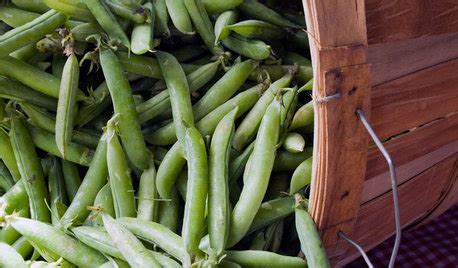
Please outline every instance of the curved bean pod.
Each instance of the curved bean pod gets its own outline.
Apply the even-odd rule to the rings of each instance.
[[[228,10],[219,15],[215,23],[214,31],[215,33],[215,45],[216,45],[222,40],[229,36],[231,32],[226,26],[236,23],[238,18],[238,14],[236,11]]]
[[[183,0],[165,0],[170,17],[175,27],[181,32],[185,34],[193,34],[191,19],[189,15]]]
[[[271,267],[294,268],[302,268],[307,266],[307,264],[302,258],[296,257],[285,256],[270,252],[266,251],[248,250],[244,251],[226,251],[226,260],[231,261],[240,265],[243,267]],[[315,267],[314,265],[310,267]]]
[[[182,151],[181,146],[177,141],[170,149],[165,156],[162,162],[159,166],[157,173],[156,181],[156,185],[159,195],[163,198],[170,198],[171,191],[174,184],[179,174],[185,165],[186,161],[184,157]]]
[[[298,67],[291,65],[262,65],[253,71],[249,78],[250,80],[254,81],[258,81],[258,77],[263,71],[267,72],[272,80],[273,81],[280,79],[284,75],[289,72],[293,68],[297,68],[296,79],[299,81],[297,82],[305,83],[309,82],[313,75],[313,71],[311,66],[304,66],[302,65]]]
[[[27,207],[28,210],[28,198],[24,183],[22,179],[15,183],[15,185],[4,194],[0,197],[0,206],[4,206],[3,208],[6,213],[11,213],[15,210],[20,210],[26,207]]]
[[[243,0],[204,0],[202,1],[207,11],[212,14],[216,13],[220,13],[224,11],[232,9],[238,6],[242,3],[243,3]]]
[[[111,190],[110,183],[108,183],[104,186],[103,186],[97,194],[94,201],[94,207],[99,208],[99,207],[103,209],[103,211],[113,217],[115,217],[115,212],[112,192]],[[99,226],[103,226],[103,221],[99,213],[95,211],[92,211],[87,218],[85,223],[87,222],[91,222],[91,220],[94,224]]]
[[[50,203],[51,213],[51,219],[52,225],[56,226],[56,227],[60,226],[60,218],[62,215],[59,206],[67,204],[67,197],[64,183],[65,184],[60,163],[55,157],[52,157],[51,164],[48,175],[48,186]]]
[[[40,16],[40,14],[38,13],[26,11],[21,9],[2,5],[1,7],[0,5],[0,20],[7,24],[8,25],[14,28],[21,26]]]
[[[18,181],[21,177],[17,163],[16,158],[14,154],[11,142],[9,137],[7,133],[2,129],[0,131],[0,157],[7,168],[11,174],[14,180],[14,181]]]
[[[148,153],[143,136],[141,132],[140,126],[130,86],[119,60],[112,50],[105,48],[101,48],[100,53],[100,60],[102,68],[110,93],[113,104],[115,114],[119,114],[118,122],[117,126],[119,131],[122,143],[128,159],[139,169],[146,169],[148,165]]]
[[[72,201],[75,196],[78,189],[81,184],[81,179],[76,165],[73,163],[62,159],[61,162],[62,169],[64,177],[66,190],[69,201]]]
[[[232,35],[228,36],[223,40],[222,39],[222,44],[229,49],[239,54],[252,59],[257,60],[262,60],[266,59],[270,56],[272,51],[271,47],[262,41],[259,40],[249,39],[246,38],[237,34]]]
[[[310,157],[300,164],[295,170],[292,176],[290,184],[290,194],[292,195],[294,194],[304,187],[310,184],[311,183],[313,158],[311,157]]]
[[[280,27],[300,28],[301,27],[292,22],[286,19],[275,11],[269,8],[256,0],[246,0],[238,7],[241,11],[250,17],[276,25]]]
[[[140,4],[133,1],[131,1],[127,4],[123,3],[123,1],[111,0],[105,0],[106,5],[109,7],[112,12],[122,18],[124,18],[132,21],[139,24],[144,23],[148,18],[149,12],[142,8]]]
[[[160,33],[164,36],[170,36],[170,31],[168,27],[168,25],[169,17],[165,0],[153,0],[153,4],[156,18],[155,28],[156,32]]]
[[[266,22],[258,20],[246,20],[234,24],[228,25],[226,28],[244,37],[249,38],[258,39],[268,41],[280,39],[284,37],[286,33],[282,28]]]
[[[254,142],[251,143],[251,144],[246,147],[244,151],[230,162],[229,173],[230,184],[235,183],[242,175],[246,165],[253,151],[254,147]]]
[[[252,162],[257,164],[251,165],[249,169],[245,171],[244,176],[249,178],[244,185],[241,195],[238,202],[234,207],[231,218],[231,234],[229,237],[228,246],[231,246],[238,242],[246,233],[249,229],[266,193],[269,180],[276,154],[276,145],[279,137],[280,125],[280,112],[281,104],[279,100],[274,100],[269,106],[262,120],[254,146],[253,152],[250,157]]]
[[[131,38],[131,49],[134,54],[143,54],[154,49],[154,42],[153,38],[154,34],[155,15],[154,8],[151,2],[147,2],[142,8],[150,13],[150,19],[143,23],[135,25],[132,31]]]
[[[6,192],[11,189],[14,185],[14,181],[13,178],[8,170],[8,169],[3,162],[4,161],[0,161],[0,189],[2,189],[4,191],[1,193]]]
[[[14,248],[7,244],[2,242],[0,242],[0,265],[1,267],[10,268],[26,268],[27,266],[23,258]]]
[[[296,169],[303,161],[312,156],[313,152],[313,148],[311,147],[306,147],[303,152],[297,153],[291,153],[285,150],[279,150],[276,156],[276,157],[273,169],[275,171],[292,171]]]
[[[67,16],[79,19],[86,21],[94,21],[95,19],[94,17],[85,5],[81,2],[77,0],[58,0],[60,1],[52,0],[40,0],[49,7],[62,13],[67,15]]]
[[[159,206],[157,218],[157,222],[175,233],[177,229],[180,205],[179,195],[176,189],[172,188],[170,196],[170,200],[164,200],[158,204]]]
[[[215,251],[218,256],[222,253],[225,248],[229,233],[230,216],[229,201],[229,187],[228,183],[229,179],[229,161],[232,137],[234,132],[234,123],[238,109],[237,107],[223,117],[217,126],[212,137],[209,154],[209,178],[208,201],[208,225],[211,248]]]
[[[293,132],[289,132],[285,137],[282,145],[284,149],[291,153],[298,153],[303,151],[305,147],[305,140],[303,136],[298,133]]]
[[[16,251],[18,253],[24,258],[27,258],[34,250],[33,246],[28,242],[26,238],[22,236],[12,244],[12,246]]]
[[[145,220],[153,221],[155,218],[155,213],[157,205],[157,201],[156,200],[157,196],[156,189],[156,170],[153,158],[151,155],[149,162],[149,168],[143,171],[140,179],[138,195],[137,218]]]
[[[262,203],[254,218],[249,230],[248,233],[251,233],[261,229],[269,225],[294,213],[295,203],[294,197],[283,197],[285,198],[280,198],[272,200]]]
[[[104,30],[95,22],[85,22],[87,23],[82,23],[71,29],[70,32],[71,33],[73,38],[77,41],[83,42],[87,42],[87,38],[92,35],[96,34],[100,34]]]
[[[40,13],[44,13],[48,11],[50,9],[41,1],[43,0],[12,0],[11,2],[16,6],[20,8],[21,9],[28,11]]]
[[[311,101],[299,108],[294,115],[290,126],[289,129],[292,130],[305,127],[314,123],[314,105],[313,101]]]

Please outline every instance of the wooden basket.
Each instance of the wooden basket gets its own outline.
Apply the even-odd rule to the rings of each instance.
[[[370,144],[368,134],[355,112],[359,108],[363,110],[375,131],[392,157],[397,170],[402,223],[403,227],[424,222],[440,214],[458,201],[457,165],[458,153],[458,9],[456,1],[442,0],[303,0],[304,4],[314,70],[315,127],[314,164],[310,211],[316,222],[333,265],[341,266],[359,256],[355,249],[336,235],[340,230],[368,250],[374,247],[395,233],[394,218],[388,166],[378,149]]]

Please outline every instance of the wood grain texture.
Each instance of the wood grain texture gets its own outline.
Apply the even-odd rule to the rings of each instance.
[[[399,137],[391,140],[384,143],[385,147],[390,154],[395,164],[398,178],[398,183],[401,184],[454,154],[458,153],[458,113],[431,123]],[[371,148],[368,153],[366,179],[362,196],[362,203],[367,202],[391,190],[388,167],[385,160],[377,148]]]
[[[401,220],[403,227],[405,227],[428,214],[437,206],[439,200],[443,200],[443,195],[448,192],[448,187],[450,187],[450,175],[456,162],[456,155],[453,155],[403,184],[398,188],[401,208]],[[365,204],[362,206],[351,238],[361,245],[365,250],[369,250],[393,235],[395,230],[392,195],[390,192]],[[333,264],[337,267],[339,267],[358,257],[359,253],[352,247],[347,244],[341,242],[339,249],[333,252],[329,252]]]
[[[443,33],[458,32],[458,6],[456,0],[375,0],[366,0],[367,35],[369,44],[382,43],[398,40],[410,39],[424,36],[435,35]]]
[[[371,84],[373,87],[389,81],[444,62],[453,59],[458,58],[458,32],[422,37],[414,39],[410,39],[399,41],[369,45],[368,50],[368,61],[371,65]]]
[[[441,117],[453,112],[458,112],[458,58],[417,72],[372,88],[371,103],[371,122],[374,129],[380,138],[387,138],[393,136]]]

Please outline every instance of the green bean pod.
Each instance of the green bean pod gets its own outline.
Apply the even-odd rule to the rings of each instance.
[[[15,182],[8,169],[3,162],[4,161],[0,161],[0,189],[3,189],[5,193],[6,192],[12,188],[14,186]]]
[[[204,0],[202,1],[207,11],[212,14],[219,13],[232,9],[238,6],[242,3],[243,3],[243,0]]]
[[[183,0],[185,6],[196,29],[205,44],[210,51],[214,54],[221,54],[222,52],[221,47],[215,46],[215,37],[212,24],[203,4],[200,0]]]
[[[275,11],[256,0],[245,0],[239,7],[240,10],[247,15],[252,18],[270,23],[280,27],[300,28],[301,27],[292,22],[286,19]]]
[[[279,100],[274,100],[269,106],[263,118],[256,138],[252,155],[250,157],[252,163],[257,163],[250,166],[244,173],[244,177],[249,178],[244,185],[241,195],[232,213],[231,222],[231,234],[229,237],[228,246],[231,246],[238,242],[246,233],[249,229],[266,193],[269,180],[276,154],[276,147],[279,136],[280,126],[280,112],[281,104]]]
[[[219,15],[215,23],[214,31],[215,33],[215,45],[219,44],[219,42],[229,36],[231,32],[226,26],[236,23],[238,18],[238,14],[237,12],[232,10],[228,10]]]
[[[68,58],[64,66],[60,87],[59,94],[55,128],[56,143],[58,148],[64,159],[66,159],[67,148],[72,138],[73,126],[73,120],[77,111],[76,100],[76,96],[78,88],[79,78],[79,67],[78,60],[74,54],[71,54]]]
[[[272,24],[263,21],[255,20],[246,20],[234,24],[228,25],[227,28],[232,31],[244,37],[249,38],[258,39],[268,41],[280,39],[285,36],[285,31],[281,28]]]
[[[151,13],[150,20],[143,23],[137,24],[133,28],[131,36],[131,49],[134,54],[143,54],[154,49],[154,44],[153,38],[154,34],[155,14],[153,4],[149,2],[142,7],[146,10]]]
[[[223,268],[242,268],[242,266],[234,262],[232,262],[224,259],[219,263],[218,267]]]
[[[109,177],[109,182],[113,197],[113,202],[115,210],[115,214],[117,218],[122,217],[132,217],[136,216],[134,191],[126,157],[125,156],[117,135],[115,128],[116,120],[115,122],[113,117],[107,124],[107,162]]]
[[[198,246],[202,236],[202,232],[205,222],[206,199],[208,190],[208,172],[206,147],[201,135],[197,129],[191,127],[186,130],[184,144],[186,157],[188,165],[188,181],[187,192],[183,222],[182,234],[187,252],[191,257],[196,256],[199,252]]]
[[[51,215],[51,219],[52,225],[56,226],[56,227],[60,226],[60,218],[62,215],[59,206],[66,205],[67,203],[67,197],[66,193],[65,184],[60,163],[55,157],[52,157],[52,164],[49,171],[48,178],[48,188],[50,201]]]
[[[119,131],[122,143],[128,159],[139,169],[146,169],[148,166],[148,152],[141,131],[137,113],[136,111],[131,89],[119,60],[112,50],[105,48],[101,48],[100,53],[100,60],[103,72],[105,76],[108,87],[113,103],[115,114],[119,114],[117,126]]]
[[[276,171],[294,171],[303,161],[312,156],[313,152],[313,148],[311,147],[306,147],[303,152],[297,153],[291,153],[285,150],[279,150],[279,151],[276,157],[273,170]]]
[[[12,0],[11,2],[16,6],[20,8],[21,9],[32,12],[43,13],[47,12],[50,9],[41,1],[43,0]]]
[[[57,145],[55,141],[55,136],[51,133],[35,127],[28,126],[33,142],[35,146],[53,155],[63,158],[62,154],[59,151]],[[68,145],[67,152],[66,160],[85,166],[89,166],[92,160],[93,150],[82,145],[73,142]]]
[[[11,246],[5,243],[1,242],[0,243],[0,265],[1,267],[10,268],[26,268],[27,266],[22,256]]]
[[[289,72],[293,68],[297,68],[296,79],[301,83],[305,83],[309,82],[313,75],[313,71],[310,65],[304,66],[302,65],[298,67],[291,65],[261,65],[257,69],[253,71],[249,78],[250,80],[254,81],[258,81],[259,75],[263,72],[267,72],[272,80],[273,81],[280,79],[284,75]]]
[[[266,251],[247,250],[245,251],[226,251],[226,256],[225,260],[231,261],[236,263],[244,267],[273,267],[296,268],[300,268],[307,267],[307,263],[303,259],[296,257],[285,256],[270,252]],[[315,267],[314,265],[310,267]]]
[[[167,6],[167,10],[174,25],[179,31],[185,34],[193,34],[192,24],[191,19],[189,15],[183,0],[165,0],[165,2]]]
[[[104,212],[113,217],[115,217],[115,212],[112,192],[111,190],[110,183],[108,183],[104,186],[103,186],[97,194],[94,201],[94,207],[103,209]],[[86,220],[86,223],[91,223],[91,221],[94,225],[103,226],[103,221],[100,214],[96,211],[92,211]]]
[[[124,18],[132,21],[139,24],[144,23],[148,18],[149,12],[142,8],[140,4],[131,1],[128,5],[124,4],[123,1],[111,0],[105,0],[106,5],[107,5],[112,12],[122,18]]]
[[[102,217],[104,226],[115,245],[119,249],[126,260],[132,267],[155,267],[160,268],[161,266],[154,256],[150,252],[146,250],[145,246],[124,226],[116,221],[109,215],[102,212]]]
[[[313,158],[311,157],[310,157],[300,164],[295,170],[292,176],[290,184],[290,194],[292,195],[294,194],[304,187],[310,184],[311,183]]]
[[[92,92],[91,97],[94,101],[90,103],[84,103],[80,108],[78,113],[78,117],[76,120],[76,124],[81,127],[87,124],[102,113],[111,103],[111,99],[108,87],[106,83],[107,82],[103,82]]]
[[[181,145],[177,141],[170,149],[165,156],[162,162],[159,166],[157,173],[156,181],[156,185],[159,195],[163,198],[170,198],[171,191],[174,184],[179,174],[185,165],[186,161],[182,153]]]
[[[106,260],[103,255],[73,238],[67,235],[62,231],[45,223],[39,221],[13,216],[8,219],[8,223],[31,242],[50,252],[61,256],[70,262],[76,265],[86,267],[103,264]]]
[[[292,65],[296,64],[306,66],[310,66],[312,65],[310,60],[302,55],[299,54],[294,52],[288,51],[284,53],[282,56],[282,63],[285,64]]]
[[[117,52],[116,54],[124,70],[128,72],[144,76],[153,78],[162,79],[162,73],[159,64],[157,60],[153,58],[136,55],[130,55],[124,52]]]
[[[126,227],[131,232],[141,239],[156,245],[170,255],[179,260],[183,260],[185,251],[184,243],[183,238],[174,233],[164,226],[160,224],[154,222],[146,221],[134,218],[121,218],[116,220]]]
[[[218,256],[222,253],[225,248],[229,233],[230,216],[229,201],[229,187],[228,183],[229,179],[229,161],[232,137],[234,132],[234,123],[238,110],[238,106],[222,118],[217,126],[212,137],[209,154],[209,180],[208,203],[208,217],[209,233],[211,248],[215,251]]]
[[[204,136],[213,134],[214,131],[217,125],[224,116],[231,111],[238,107],[238,111],[235,116],[238,118],[253,107],[258,100],[260,96],[260,92],[262,92],[266,85],[261,83],[236,95],[214,110],[201,119],[196,125],[196,127],[201,133]]]
[[[298,153],[303,151],[305,147],[305,140],[303,136],[298,133],[293,132],[289,132],[285,137],[282,145],[284,149],[291,153]]]
[[[0,5],[0,20],[7,24],[8,25],[14,28],[21,26],[40,16],[40,14],[33,12],[26,11],[18,8],[7,6],[2,5],[1,7]]]
[[[46,204],[48,200],[48,190],[47,192],[43,171],[30,134],[25,125],[23,119],[13,114],[11,117],[11,126],[10,135],[11,143],[21,176],[23,182],[28,196],[31,214],[32,219],[36,219],[45,222],[51,222],[50,214]]]
[[[143,171],[140,179],[138,195],[137,218],[145,220],[153,221],[155,218],[155,213],[157,205],[156,180],[156,170],[153,158],[151,155],[149,162],[149,168]]]
[[[237,34],[233,34],[229,36],[222,40],[222,44],[227,48],[239,54],[254,60],[262,60],[266,59],[270,56],[272,51],[271,47],[262,41],[261,40],[249,39],[246,38]]]
[[[22,179],[17,182],[16,183],[13,187],[0,197],[0,206],[4,206],[3,209],[6,213],[11,213],[15,210],[17,211],[22,209],[26,207],[28,212],[28,199],[27,192],[25,188],[25,184]]]
[[[251,233],[261,229],[269,225],[294,213],[295,201],[293,197],[286,197],[282,198],[275,199],[262,203],[254,218],[249,230],[248,233]]]
[[[291,130],[293,130],[305,127],[314,123],[314,105],[313,101],[311,101],[299,108],[295,113],[289,128]]]
[[[251,143],[251,144],[247,146],[241,154],[235,158],[230,162],[229,173],[230,184],[232,184],[236,182],[242,175],[246,165],[253,150],[254,146],[254,142]]]
[[[13,176],[14,181],[18,181],[21,177],[15,155],[14,154],[11,142],[9,137],[5,130],[1,129],[0,132],[0,157],[7,168],[11,174],[12,178]]]
[[[301,244],[301,249],[305,256],[307,261],[307,264],[311,267],[331,267],[328,259],[326,253],[315,224],[312,218],[306,210],[303,204],[303,197],[299,194],[295,194],[296,203],[295,214],[295,222],[296,228]]]
[[[170,31],[168,25],[169,17],[165,0],[153,0],[153,4],[155,13],[156,20],[155,27],[155,31],[162,34],[164,36],[170,36]]]
[[[8,244],[11,245],[21,237],[21,234],[17,231],[11,226],[7,226],[0,230],[0,242],[3,242]],[[27,203],[26,207],[20,209],[19,211],[15,210],[17,216],[24,217],[30,218],[30,210]]]
[[[56,110],[57,105],[57,101],[55,99],[35,91],[17,82],[4,77],[0,77],[0,97],[3,98],[17,101],[22,102],[26,102],[34,104],[38,106],[46,108],[50,110]]]
[[[61,221],[64,227],[68,227],[72,225],[77,225],[83,223],[89,213],[86,207],[93,205],[95,199],[100,189],[106,184],[108,175],[107,162],[107,149],[106,134],[104,134],[100,140],[88,170],[72,202],[64,215],[62,216]]]
[[[44,4],[46,4],[48,7],[58,11],[70,17],[71,17],[86,21],[94,21],[95,19],[94,17],[85,5],[81,2],[77,0],[42,0]]]
[[[114,244],[108,233],[101,228],[85,226],[82,226],[71,229],[78,239],[87,245],[98,250],[103,253],[117,258],[122,260],[126,260],[121,252]],[[149,251],[157,260],[163,267],[171,267],[176,268],[181,267],[180,265],[170,258],[169,258],[158,252]]]
[[[139,114],[139,118],[141,123],[148,121],[157,117],[170,110],[171,106],[170,99],[170,95],[168,90],[164,90],[150,99],[144,102],[136,107]],[[195,71],[187,75],[187,79],[190,93],[194,92],[201,88],[213,78],[218,70],[221,63],[218,61],[214,61],[216,62],[209,63],[200,67]]]
[[[89,10],[96,19],[99,24],[111,38],[115,38],[119,40],[123,45],[130,49],[130,42],[123,29],[115,17],[111,12],[109,8],[106,6],[105,1],[83,0]]]
[[[289,85],[291,82],[294,76],[292,72],[288,72],[288,73],[278,80],[271,84],[251,110],[247,114],[242,122],[237,129],[235,133],[233,142],[232,147],[240,152],[242,149],[254,136],[268,107],[272,101],[279,90]]]
[[[22,236],[12,244],[12,246],[18,254],[19,253],[23,258],[27,258],[34,250],[33,246],[28,242],[26,238]]]
[[[65,15],[54,10],[51,10],[31,21],[13,29],[4,34],[0,38],[0,56],[5,56],[17,49],[31,43],[38,41],[46,35],[54,31],[58,27],[63,24],[67,19]]]
[[[92,35],[96,34],[100,34],[104,30],[95,22],[87,22],[85,23],[79,24],[79,25],[71,29],[70,32],[71,33],[74,40],[82,42],[87,42],[87,38]]]
[[[81,179],[78,170],[77,166],[73,163],[62,159],[61,162],[62,169],[65,183],[66,191],[69,201],[73,200],[77,192],[79,187],[81,184]]]
[[[258,64],[256,61],[248,60],[234,66],[220,79],[207,91],[205,95],[201,97],[199,101],[193,106],[193,110],[194,118],[196,121],[201,119],[209,113],[225,102],[243,85],[250,73]],[[150,142],[157,145],[167,145],[171,144],[175,141],[176,133],[174,128],[170,124],[161,128],[145,138]]]
[[[176,189],[172,188],[170,195],[170,200],[164,200],[158,204],[159,206],[157,218],[157,222],[167,228],[173,232],[177,232],[177,229],[180,205],[179,195]]]

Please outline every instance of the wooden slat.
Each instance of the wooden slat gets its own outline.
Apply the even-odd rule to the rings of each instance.
[[[375,86],[383,83],[412,73],[458,57],[458,33],[450,33],[392,42],[368,45],[368,61],[371,65],[371,85]]]
[[[422,36],[426,36],[458,31],[458,8],[456,0],[366,0],[367,31],[369,44],[382,43],[397,40],[410,39]],[[349,1],[341,1],[346,3]]]
[[[446,62],[380,85],[372,89],[371,104],[372,115],[371,120],[374,129],[380,138],[387,138],[400,133],[411,128],[416,127],[453,112],[458,111],[458,59]]]
[[[401,222],[404,227],[424,216],[429,214],[431,209],[435,208],[439,200],[443,198],[442,194],[448,192],[448,187],[450,187],[450,175],[453,167],[456,163],[456,154],[450,157],[405,183],[398,188],[399,192],[401,211]],[[351,238],[361,245],[365,250],[369,250],[393,235],[395,231],[392,195],[390,192],[362,206]],[[359,256],[355,249],[347,244],[341,242],[339,251],[329,252],[333,263],[338,267],[349,262]]]
[[[424,126],[397,138],[384,143],[386,148],[390,154],[396,167],[399,183],[403,183],[413,177],[446,158],[458,152],[458,113]],[[363,203],[385,193],[390,190],[389,172],[385,160],[377,148],[371,148],[368,153],[366,177],[362,198]]]

